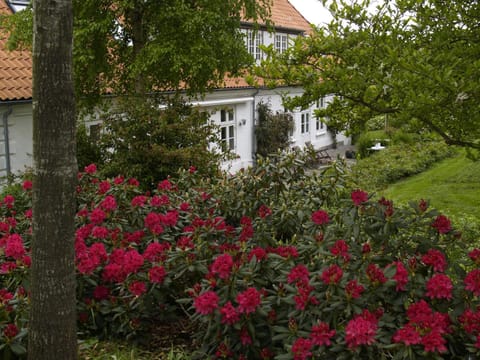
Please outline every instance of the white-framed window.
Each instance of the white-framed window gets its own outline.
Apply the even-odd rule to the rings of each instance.
[[[263,32],[261,31],[247,30],[246,41],[248,51],[254,58],[257,62],[263,58],[263,53],[260,48],[261,45],[263,45]]]
[[[309,133],[310,114],[309,112],[302,112],[301,115],[301,120],[300,124],[301,134],[304,134]]]
[[[275,49],[278,53],[282,53],[286,51],[288,47],[288,35],[276,34],[275,37]]]
[[[226,149],[231,150],[235,150],[235,115],[233,109],[222,109],[220,113],[220,138],[222,142]]]
[[[323,120],[325,119],[318,117],[316,119],[316,129],[317,133],[322,133],[326,131],[324,122]]]
[[[323,117],[315,116],[316,120],[316,133],[317,135],[321,135],[325,133],[326,131],[325,118]],[[325,97],[322,97],[317,100],[316,104],[316,108],[318,109],[325,108],[326,106]]]

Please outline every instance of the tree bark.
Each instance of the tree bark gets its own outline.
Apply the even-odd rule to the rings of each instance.
[[[74,223],[76,210],[75,193],[77,181],[77,172],[75,132],[76,123],[75,112],[75,101],[72,74],[72,47],[73,17],[71,0],[34,0],[33,90],[33,157],[34,161],[33,198],[33,227],[31,281],[31,304],[28,341],[28,356],[29,360],[60,359],[65,360],[77,358],[75,277],[74,256]]]

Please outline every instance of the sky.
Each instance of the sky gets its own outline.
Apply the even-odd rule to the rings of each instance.
[[[295,6],[298,11],[312,24],[318,25],[330,22],[331,16],[328,10],[322,6],[321,1],[317,0],[289,0],[291,4]]]

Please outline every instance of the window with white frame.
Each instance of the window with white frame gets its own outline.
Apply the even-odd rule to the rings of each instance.
[[[309,112],[302,112],[301,115],[301,120],[300,124],[301,134],[304,134],[309,133],[310,114]]]
[[[222,109],[220,113],[220,138],[226,149],[231,150],[235,150],[235,124],[234,122],[235,118],[233,109]]]
[[[263,45],[263,32],[261,31],[247,30],[246,42],[248,51],[254,58],[257,61],[261,60],[263,56],[263,54],[260,48],[261,45]]]
[[[316,116],[316,128],[317,136],[326,132],[325,119],[324,117]],[[322,97],[321,98],[317,100],[316,106],[318,109],[323,108],[325,108],[325,99],[326,98]]]
[[[288,37],[287,35],[277,34],[275,36],[275,49],[278,53],[282,53],[286,51],[288,47]]]

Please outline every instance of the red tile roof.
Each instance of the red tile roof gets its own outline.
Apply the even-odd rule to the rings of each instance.
[[[32,61],[31,54],[27,51],[9,51],[5,49],[5,39],[0,38],[0,101],[24,100],[32,98]],[[309,22],[302,16],[288,0],[273,0],[271,8],[271,20],[277,28],[295,29],[304,32],[310,32],[310,27]],[[226,78],[223,88],[238,88],[249,87],[244,78]],[[0,14],[8,14],[12,11],[5,2],[5,0],[0,0]]]
[[[32,99],[32,58],[30,52],[26,51],[9,51],[5,49],[6,39],[0,38],[0,101],[23,100]],[[10,14],[11,10],[4,0],[0,0],[0,14]]]

